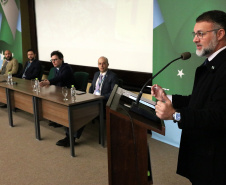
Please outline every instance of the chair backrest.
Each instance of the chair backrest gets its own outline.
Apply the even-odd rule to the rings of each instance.
[[[12,76],[16,77],[20,77],[21,76],[23,71],[23,67],[22,63],[18,63],[18,69],[17,73]]]
[[[52,67],[49,72],[48,79],[49,80],[53,78],[54,78],[55,74],[54,67]]]
[[[41,68],[38,78],[40,82],[42,79],[42,75],[43,77],[44,69],[42,65]]]
[[[88,81],[89,77],[89,73],[85,72],[75,72],[73,73],[75,81],[75,85],[77,88],[77,90],[84,91],[86,92]]]
[[[118,86],[122,88],[123,88],[123,80],[122,79],[118,79]]]

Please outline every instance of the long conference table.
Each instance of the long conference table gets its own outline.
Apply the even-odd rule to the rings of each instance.
[[[103,115],[103,97],[88,93],[80,95],[76,95],[75,102],[71,97],[69,92],[67,98],[69,99],[66,101],[63,100],[62,88],[57,86],[52,85],[41,88],[40,92],[34,92],[30,80],[27,80],[13,77],[14,85],[9,85],[5,82],[6,77],[0,74],[0,102],[7,104],[9,123],[10,126],[13,127],[13,116],[12,111],[17,108],[34,115],[35,135],[37,140],[41,140],[40,127],[40,120],[45,119],[50,120],[57,123],[69,128],[70,148],[71,156],[74,157],[75,156],[74,141],[73,133],[83,126],[85,125],[98,116],[100,117],[99,138],[99,142],[104,148],[105,144],[105,137]]]

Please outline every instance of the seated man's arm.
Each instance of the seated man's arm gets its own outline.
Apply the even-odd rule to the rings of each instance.
[[[10,71],[12,74],[16,74],[18,71],[18,67],[19,65],[17,60],[15,59],[13,59],[12,64],[12,70]]]
[[[106,100],[108,100],[108,98],[109,98],[112,91],[116,83],[117,85],[118,83],[118,79],[117,75],[113,73],[112,78],[111,78],[109,86],[110,86],[110,89],[107,93],[103,94]]]
[[[94,93],[94,91],[96,83],[97,77],[99,73],[95,73],[94,76],[93,80],[89,89],[89,93]]]

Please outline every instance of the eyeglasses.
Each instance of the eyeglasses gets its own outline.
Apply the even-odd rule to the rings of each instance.
[[[197,36],[199,39],[203,38],[203,35],[207,34],[205,33],[216,31],[221,29],[220,27],[219,29],[215,29],[208,31],[205,32],[199,31],[195,33],[196,32],[192,32],[193,39],[197,34]]]
[[[58,60],[59,59],[51,59],[50,62],[54,62]]]

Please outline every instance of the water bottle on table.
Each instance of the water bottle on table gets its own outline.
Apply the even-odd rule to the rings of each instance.
[[[36,92],[40,92],[40,87],[38,78],[35,78],[35,86]]]
[[[8,72],[7,84],[12,85],[13,84],[12,79],[12,73],[10,72]]]
[[[76,97],[76,89],[73,84],[71,87],[71,95],[72,101],[75,101]]]

